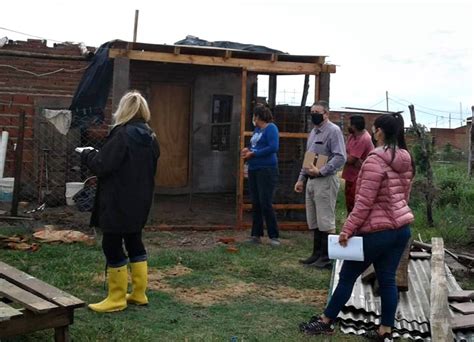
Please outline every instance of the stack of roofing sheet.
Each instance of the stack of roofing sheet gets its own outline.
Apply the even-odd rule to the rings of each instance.
[[[400,298],[396,315],[394,337],[400,337],[422,341],[431,341],[429,320],[430,314],[430,260],[424,259],[410,260],[408,267],[409,277],[409,291],[400,293]],[[340,327],[343,332],[360,335],[380,324],[381,312],[381,302],[380,297],[375,295],[372,284],[362,283],[360,276],[356,282],[350,299],[339,316],[340,320]],[[474,342],[474,329],[461,332],[455,332],[456,341]],[[446,267],[449,292],[462,290],[450,270]],[[339,272],[342,266],[342,261],[338,260],[334,268],[331,294],[335,289],[339,280]],[[451,311],[452,316],[459,314]]]

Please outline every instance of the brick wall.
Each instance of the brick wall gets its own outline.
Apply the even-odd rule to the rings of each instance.
[[[26,181],[30,178],[37,179],[39,157],[37,147],[40,125],[41,108],[67,108],[70,104],[75,91],[89,62],[85,60],[78,60],[66,59],[70,56],[81,56],[80,51],[77,45],[63,44],[57,44],[53,47],[48,47],[45,40],[29,40],[27,41],[10,41],[0,49],[0,130],[5,130],[9,132],[9,142],[4,177],[13,177],[14,171],[14,145],[17,139],[19,126],[19,113],[26,112],[26,120],[22,180]],[[33,56],[13,56],[5,55],[10,51],[16,52],[66,56],[62,59]],[[103,137],[106,132],[106,125],[92,129],[89,134],[96,137]],[[110,118],[110,105],[105,117]]]
[[[436,149],[441,150],[449,143],[451,145],[456,149],[467,152],[468,146],[468,138],[469,126],[463,126],[454,129],[444,128],[431,128],[430,132],[434,139]]]

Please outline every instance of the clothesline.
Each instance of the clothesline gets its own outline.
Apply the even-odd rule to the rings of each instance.
[[[37,73],[27,70],[21,69],[11,65],[1,64],[0,63],[0,67],[4,67],[13,69],[19,72],[30,74],[37,77],[42,77],[47,76],[61,72],[72,72],[70,73],[79,72],[85,70],[88,66],[82,68],[76,69],[69,69],[61,68],[54,71],[43,73],[41,74]]]

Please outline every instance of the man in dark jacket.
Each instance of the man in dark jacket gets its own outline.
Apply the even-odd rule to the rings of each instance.
[[[122,98],[115,116],[116,123],[100,151],[89,149],[81,153],[82,162],[98,177],[98,188],[91,218],[91,226],[99,227],[103,233],[102,247],[107,260],[109,291],[108,297],[103,302],[88,305],[93,310],[99,312],[110,312],[126,309],[127,302],[141,305],[149,303],[145,293],[147,282],[147,254],[141,238],[141,233],[146,221],[151,207],[154,188],[154,181],[159,155],[159,146],[155,135],[146,122],[150,120],[150,113],[144,98],[138,92],[129,92]],[[127,268],[129,258],[132,274],[132,293],[126,297],[127,285]],[[124,242],[128,254],[127,258],[122,246]]]

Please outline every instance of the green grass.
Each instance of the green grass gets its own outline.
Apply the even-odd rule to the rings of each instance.
[[[428,227],[426,215],[426,206],[421,193],[415,187],[412,193],[410,204],[415,214],[415,223],[412,225],[414,238],[418,239],[419,233],[423,240],[429,242],[432,237],[442,237],[446,245],[455,247],[459,245],[468,245],[474,242],[468,233],[468,227],[474,227],[474,211],[471,204],[474,203],[474,179],[467,178],[467,168],[466,163],[457,162],[452,164],[433,164],[433,168],[435,187],[435,202],[433,208],[433,213],[434,227]]]
[[[323,309],[325,302],[324,296],[317,306],[300,302],[286,303],[267,296],[247,295],[225,299],[208,306],[191,304],[162,291],[149,291],[150,306],[144,307],[129,306],[126,311],[110,314],[98,314],[86,309],[76,310],[75,321],[70,330],[74,341],[228,341],[235,335],[239,341],[323,341],[323,338],[310,338],[298,333],[298,324]],[[233,254],[227,252],[224,245],[201,251],[187,249],[165,248],[158,250],[150,250],[149,266],[161,270],[175,266],[180,261],[182,265],[193,269],[190,274],[167,279],[168,284],[173,288],[219,289],[223,285],[230,285],[236,282],[252,283],[272,291],[268,286],[282,286],[302,290],[328,290],[331,272],[307,269],[297,265],[297,259],[306,255],[310,249],[310,242],[305,238],[310,235],[283,233],[288,242],[279,248],[239,245],[239,253]],[[105,293],[102,283],[92,280],[103,272],[104,260],[99,246],[43,244],[37,252],[25,252],[0,249],[0,259],[88,302],[100,301]],[[52,339],[52,331],[44,331],[10,340],[17,341],[43,341]],[[344,340],[359,341],[357,337],[337,334],[334,340]],[[0,233],[5,235],[14,232],[25,232],[14,228],[0,229]],[[162,233],[149,233],[147,237],[166,238]]]

